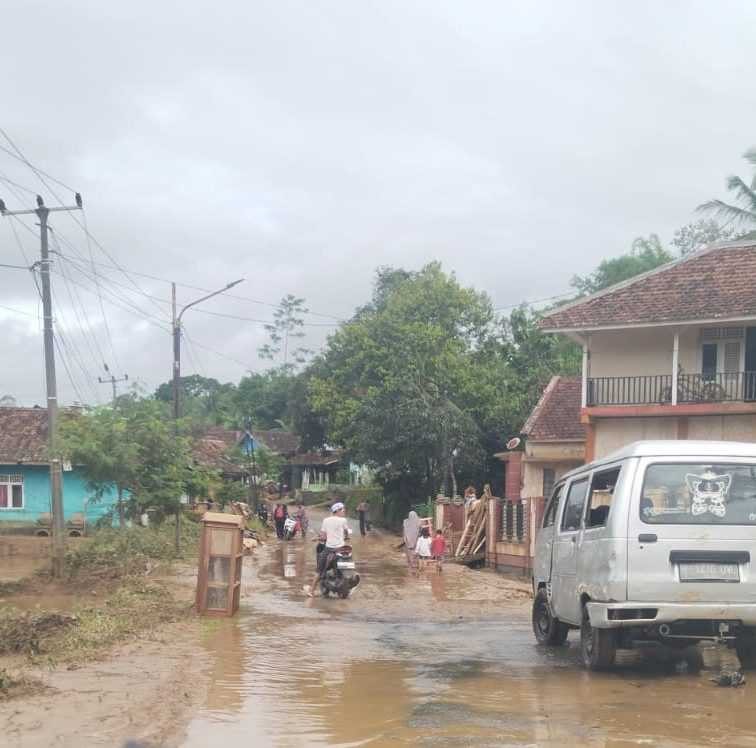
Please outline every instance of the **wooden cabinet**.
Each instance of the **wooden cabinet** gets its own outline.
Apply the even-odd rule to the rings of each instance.
[[[242,567],[243,549],[242,545],[244,518],[240,516],[211,512],[206,512],[201,521],[202,529],[200,544],[196,602],[197,609],[200,614],[210,616],[233,616],[239,608]]]

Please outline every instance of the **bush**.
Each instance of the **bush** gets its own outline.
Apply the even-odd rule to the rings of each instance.
[[[144,572],[151,561],[171,561],[177,558],[175,550],[175,527],[168,523],[155,527],[135,527],[120,529],[105,528],[98,530],[85,542],[68,549],[66,555],[66,568],[69,576],[75,576],[83,572],[100,576],[115,577]],[[181,525],[182,533],[182,556],[190,555],[196,551],[200,529],[197,523],[183,521]]]

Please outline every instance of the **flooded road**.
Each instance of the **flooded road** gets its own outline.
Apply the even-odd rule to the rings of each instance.
[[[575,632],[568,647],[548,650],[536,646],[531,632],[525,586],[489,572],[447,566],[441,576],[430,572],[417,580],[408,576],[394,537],[373,537],[355,541],[355,558],[364,581],[349,601],[308,599],[301,589],[312,575],[314,543],[296,540],[287,544],[274,541],[245,567],[244,598],[239,616],[217,624],[202,644],[214,664],[207,699],[188,727],[184,748],[271,746],[429,746],[574,745],[619,746],[645,744],[676,746],[705,745],[756,746],[756,714],[751,706],[756,680],[739,689],[720,689],[709,681],[718,664],[718,651],[705,652],[706,669],[695,673],[628,654],[612,674],[588,674],[579,665]]]

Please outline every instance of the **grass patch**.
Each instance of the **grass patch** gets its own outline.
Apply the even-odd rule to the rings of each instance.
[[[24,586],[23,582],[19,581],[6,581],[4,582],[0,581],[0,596],[11,595],[21,592]]]
[[[82,608],[77,611],[76,625],[63,630],[46,653],[55,662],[64,661],[68,662],[90,659],[102,651],[119,642],[178,619],[187,612],[188,604],[175,602],[164,584],[149,582],[141,578],[129,578],[101,605]]]
[[[179,619],[188,610],[188,604],[176,602],[164,584],[146,580],[142,577],[128,577],[122,579],[117,589],[99,604],[79,607],[74,614],[62,614],[45,611],[25,612],[9,608],[0,613],[0,655],[19,654],[53,665],[63,662],[81,662],[90,659],[117,643],[159,626]]]
[[[177,554],[175,547],[175,527],[165,523],[156,527],[135,527],[120,529],[103,528],[95,532],[87,542],[68,549],[66,556],[66,569],[69,577],[83,576],[115,579],[121,577],[142,574],[151,570],[156,563],[196,556],[200,529],[196,523],[182,522],[181,554]]]

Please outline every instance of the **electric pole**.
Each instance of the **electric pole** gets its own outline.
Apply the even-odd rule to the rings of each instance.
[[[245,280],[240,279],[226,285],[222,288],[197,299],[182,307],[177,315],[176,283],[172,283],[172,326],[173,348],[173,373],[172,371],[174,429],[176,437],[178,437],[178,423],[180,416],[181,340],[181,320],[184,313],[190,308],[217,295],[222,294]],[[181,507],[179,503],[176,510],[175,537],[175,543],[176,553],[180,552],[180,525]]]
[[[32,210],[8,211],[4,202],[0,199],[0,216],[14,216],[35,214],[39,220],[40,232],[41,258],[39,264],[42,289],[45,368],[48,422],[48,448],[49,452],[53,543],[52,566],[53,577],[61,577],[64,569],[65,547],[64,504],[63,505],[61,460],[57,450],[57,423],[58,407],[54,347],[54,336],[49,254],[48,247],[48,216],[52,212],[80,210],[83,206],[81,195],[76,193],[74,206],[46,207],[41,196],[36,196],[37,208]]]
[[[127,373],[122,378],[118,378],[111,374],[109,377],[102,378],[98,376],[98,382],[102,384],[110,383],[112,386],[112,402],[114,408],[117,401],[117,384],[121,382],[127,382],[129,378]],[[106,363],[103,365],[106,373],[110,374],[109,368]]]

